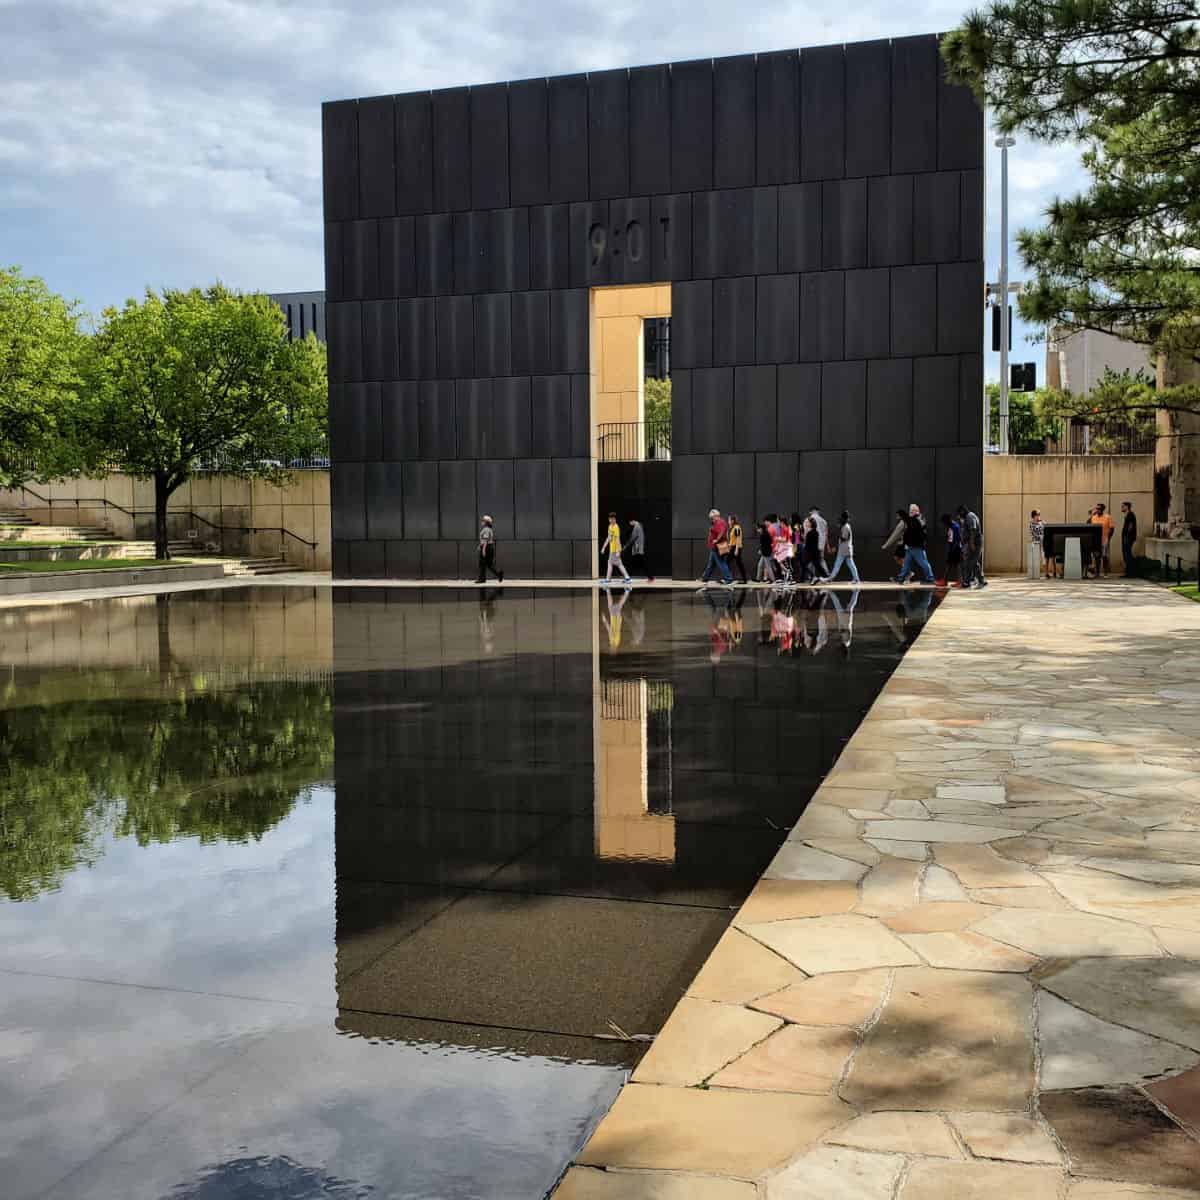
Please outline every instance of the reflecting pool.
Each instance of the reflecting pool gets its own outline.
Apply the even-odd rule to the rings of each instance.
[[[11,1200],[382,1197],[410,1200],[536,1200],[548,1192],[682,993],[937,601],[929,592],[685,592],[257,587],[0,611],[0,1179]]]

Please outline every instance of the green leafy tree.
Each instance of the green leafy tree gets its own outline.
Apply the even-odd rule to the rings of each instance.
[[[646,378],[644,382],[644,403],[645,419],[648,424],[669,427],[671,419],[672,389],[670,379]]]
[[[1048,444],[1061,440],[1063,423],[1057,405],[1064,394],[1048,388],[1042,388],[1033,393],[1009,393],[1009,444],[1012,454],[1044,454]],[[990,408],[989,439],[992,446],[998,445],[1000,440],[1000,388],[998,383],[990,383],[985,386]]]
[[[212,689],[201,678],[164,680],[157,695],[27,701],[0,711],[0,896],[22,901],[59,886],[66,873],[97,860],[108,837],[133,837],[141,846],[193,836],[203,842],[256,840],[286,817],[303,789],[329,776],[333,761],[332,697],[328,683],[258,683],[234,689]]]
[[[972,85],[1004,131],[1023,130],[1045,141],[1081,143],[1091,182],[1084,194],[1051,203],[1044,228],[1019,233],[1020,254],[1036,278],[1020,299],[1021,314],[1033,323],[1103,331],[1147,345],[1152,352],[1200,362],[1200,41],[1198,0],[1001,0],[968,15],[962,27],[945,36],[942,49],[952,79]],[[1200,413],[1200,386],[1183,384],[1159,392],[1155,407]]]
[[[1156,432],[1156,415],[1162,405],[1153,381],[1144,372],[1116,371],[1106,368],[1103,378],[1088,394],[1079,396],[1068,393],[1053,393],[1047,406],[1047,416],[1084,421],[1091,427],[1090,449],[1092,453],[1118,453],[1132,438],[1149,444]]]
[[[199,466],[215,465],[228,474],[284,480],[288,460],[321,452],[327,431],[327,379],[324,347],[311,336],[302,341],[288,341],[284,313],[267,296],[235,294],[218,284],[205,290],[148,290],[141,302],[129,300],[122,309],[107,309],[95,337],[89,372],[89,431],[94,447],[117,469],[155,482],[155,557],[168,558],[167,506],[171,495]]]
[[[43,479],[76,472],[83,464],[75,424],[81,379],[81,353],[84,343],[76,307],[48,289],[41,279],[24,275],[16,267],[0,269],[0,487],[14,487],[30,479]]]
[[[645,378],[644,383],[644,418],[646,425],[646,435],[645,439],[648,453],[654,456],[658,455],[660,447],[669,451],[670,447],[672,403],[672,393],[671,380],[667,378]]]
[[[1089,426],[1088,452],[1094,454],[1126,453],[1131,444],[1141,442],[1150,446],[1155,435],[1155,412],[1158,406],[1153,383],[1144,373],[1115,372],[1108,368],[1103,379],[1090,393],[1079,395],[1044,387],[1031,394],[1009,393],[1009,441],[1011,452],[1019,454],[1039,454],[1047,452],[1065,452],[1070,423],[1074,421]],[[990,438],[992,446],[999,443],[999,384],[989,383],[986,389],[990,406]]]

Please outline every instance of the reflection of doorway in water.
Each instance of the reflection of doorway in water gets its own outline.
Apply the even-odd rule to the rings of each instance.
[[[597,545],[602,541],[609,511],[617,514],[624,543],[628,548],[631,518],[637,517],[645,530],[647,569],[651,576],[669,576],[671,563],[671,422],[669,402],[662,399],[670,380],[670,334],[671,288],[668,283],[594,289],[592,295],[592,360],[594,440],[592,453],[596,468],[595,528]],[[632,564],[626,552],[625,566],[637,575],[642,564]],[[603,573],[607,563],[601,555],[599,570]]]
[[[674,691],[670,681],[641,678],[604,678],[600,682],[596,776],[595,834],[596,854],[602,858],[626,858],[672,862],[675,857],[675,823],[673,815],[671,717]]]

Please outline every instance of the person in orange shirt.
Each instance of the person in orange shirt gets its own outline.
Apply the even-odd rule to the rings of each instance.
[[[1107,513],[1105,504],[1098,502],[1095,507],[1093,512],[1089,519],[1089,523],[1101,525],[1101,548],[1095,563],[1095,572],[1097,579],[1102,575],[1108,576],[1109,571],[1109,545],[1114,532],[1115,525],[1111,516]]]

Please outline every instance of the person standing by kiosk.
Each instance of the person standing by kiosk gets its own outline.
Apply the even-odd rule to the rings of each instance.
[[[1088,522],[1100,526],[1100,547],[1095,559],[1095,577],[1100,578],[1108,575],[1110,563],[1110,544],[1115,527],[1112,517],[1108,514],[1104,503],[1099,502],[1094,506],[1094,510]]]
[[[1135,577],[1137,573],[1137,567],[1134,548],[1137,538],[1137,519],[1130,502],[1126,501],[1121,504],[1123,519],[1121,534],[1122,555],[1124,566],[1124,577],[1129,578]]]

